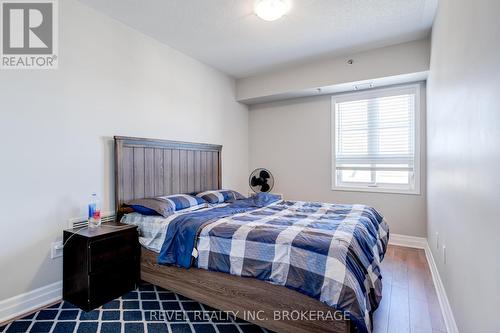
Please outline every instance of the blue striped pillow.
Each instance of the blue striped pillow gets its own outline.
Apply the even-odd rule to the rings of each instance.
[[[203,199],[207,202],[211,204],[214,204],[228,202],[232,202],[236,200],[243,199],[244,199],[244,196],[237,192],[232,190],[210,190],[212,191],[207,191],[199,193],[196,196]]]
[[[206,201],[200,197],[184,194],[178,194],[174,195],[164,196],[158,198],[164,199],[168,201],[172,207],[172,211],[191,210],[195,210],[208,207],[208,205]]]

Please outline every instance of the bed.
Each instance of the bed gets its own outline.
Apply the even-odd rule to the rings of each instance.
[[[141,279],[170,290],[219,310],[228,311],[243,319],[277,332],[370,332],[371,317],[381,298],[381,277],[378,265],[383,258],[388,241],[388,228],[376,211],[368,207],[283,201],[279,200],[255,209],[236,210],[224,218],[212,219],[210,223],[201,223],[196,245],[197,258],[189,269],[172,265],[159,265],[160,256],[150,248],[142,247],[141,260]],[[345,312],[336,310],[328,300],[321,296],[326,284],[304,288],[293,278],[278,284],[281,269],[275,270],[274,280],[268,277],[263,280],[244,276],[259,275],[271,270],[264,268],[270,265],[270,260],[260,261],[261,271],[248,273],[250,265],[240,264],[239,274],[233,274],[234,266],[223,264],[228,255],[216,261],[206,259],[218,253],[224,253],[223,245],[228,228],[238,229],[245,228],[247,222],[267,228],[272,235],[278,216],[285,217],[290,224],[301,223],[306,218],[310,220],[315,213],[313,221],[319,226],[313,232],[328,235],[327,244],[347,242],[353,243],[346,252],[349,258],[349,275],[342,271],[344,284],[351,285],[346,276],[363,275],[358,292],[350,291],[341,297],[348,299],[370,295],[362,300],[363,308],[360,316],[344,316]],[[115,171],[117,216],[122,216],[121,205],[128,200],[180,193],[193,193],[221,188],[221,161],[222,147],[217,145],[191,143],[123,137],[115,137]],[[295,274],[304,281],[309,281],[307,273],[319,265],[324,270],[335,266],[333,261],[326,261],[326,255],[315,255],[316,261],[309,258],[303,265],[310,266],[311,261],[318,263],[312,267]],[[360,228],[366,235],[357,235],[355,242],[341,239],[354,232],[343,230],[345,226],[359,224],[361,220],[369,227]],[[336,233],[324,230],[334,216],[344,216],[335,227]],[[243,252],[251,252],[252,248],[247,242],[243,247]],[[295,246],[301,250],[311,247],[310,243],[305,242],[302,246]],[[340,270],[330,269],[330,274],[337,275]],[[256,242],[257,250],[262,244],[257,237]],[[364,250],[368,255],[357,255]],[[330,295],[335,295],[335,290],[329,290]],[[212,227],[214,220],[219,227]],[[213,243],[220,238],[222,243]],[[292,270],[290,265],[283,270]],[[216,208],[223,211],[230,208]],[[221,247],[216,252],[213,247]],[[254,258],[267,252],[263,251]],[[358,261],[370,261],[365,264]]]

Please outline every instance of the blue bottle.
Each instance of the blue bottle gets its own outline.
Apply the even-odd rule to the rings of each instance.
[[[94,227],[99,227],[101,224],[101,206],[99,198],[95,192],[91,196],[88,206],[88,219],[89,227],[93,228]]]

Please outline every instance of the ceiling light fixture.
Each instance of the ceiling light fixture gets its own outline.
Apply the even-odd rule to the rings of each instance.
[[[274,21],[281,18],[288,11],[288,7],[286,3],[282,0],[259,0],[256,4],[254,10],[255,14],[260,18],[266,21]]]

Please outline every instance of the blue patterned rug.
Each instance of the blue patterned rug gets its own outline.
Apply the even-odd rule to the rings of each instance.
[[[143,282],[137,290],[128,293],[122,297],[112,301],[97,309],[87,313],[80,310],[67,302],[60,302],[27,316],[0,328],[0,332],[59,333],[193,333],[256,333],[269,332],[262,328],[220,312],[214,309],[164,289]]]

